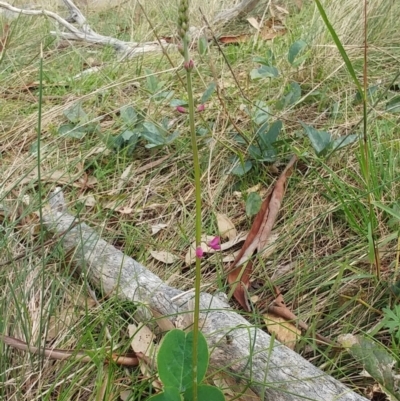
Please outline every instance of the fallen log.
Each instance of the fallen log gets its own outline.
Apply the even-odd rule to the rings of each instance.
[[[206,338],[211,351],[210,360],[213,367],[221,368],[249,381],[253,391],[267,400],[280,401],[314,400],[323,401],[367,401],[367,399],[354,392],[338,381],[314,366],[295,352],[276,341],[272,341],[270,336],[262,330],[253,326],[243,317],[231,309],[224,297],[201,293],[201,329]],[[63,234],[61,241],[63,247],[90,282],[105,294],[110,294],[140,306],[136,317],[145,323],[154,319],[151,311],[166,317],[174,324],[182,313],[192,313],[193,292],[183,292],[169,286],[142,265],[105,241],[85,223],[79,223],[66,209],[62,191],[58,187],[52,194],[49,200],[50,207],[44,210],[43,222],[49,230]]]

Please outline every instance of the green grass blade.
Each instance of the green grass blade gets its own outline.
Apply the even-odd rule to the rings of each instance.
[[[362,94],[364,93],[363,89],[356,75],[355,71],[351,62],[335,30],[329,20],[319,0],[315,0],[318,9],[321,16],[337,47],[345,63],[346,67],[357,87],[358,91]]]

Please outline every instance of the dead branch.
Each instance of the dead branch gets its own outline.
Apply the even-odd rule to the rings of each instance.
[[[79,40],[104,45],[111,45],[118,51],[123,53],[124,57],[133,57],[150,52],[162,52],[162,47],[166,48],[174,45],[169,45],[166,41],[156,42],[146,42],[141,44],[134,42],[127,42],[111,37],[102,35],[97,33],[91,29],[84,16],[71,0],[62,0],[70,11],[71,17],[71,21],[77,22],[79,29],[71,23],[54,12],[46,10],[41,10],[23,9],[15,7],[5,2],[0,1],[0,8],[7,10],[12,13],[19,15],[40,16],[46,16],[54,20],[60,25],[65,28],[68,32],[61,32],[51,31],[50,34],[69,40]]]
[[[239,17],[242,17],[253,10],[259,2],[259,0],[242,0],[238,5],[230,9],[221,12],[215,17],[214,22],[215,25],[222,23],[226,23],[231,21]]]
[[[349,389],[341,383],[317,368],[293,351],[276,341],[272,341],[270,336],[262,330],[253,326],[243,317],[231,309],[225,298],[201,293],[201,328],[207,339],[211,351],[211,363],[216,367],[226,369],[251,381],[253,390],[267,399],[278,401],[298,401],[308,399],[323,401],[368,401]],[[104,292],[135,303],[139,305],[137,318],[146,323],[153,319],[151,310],[175,323],[180,313],[193,313],[190,305],[194,293],[185,293],[168,285],[138,262],[123,253],[103,240],[85,222],[71,227],[78,220],[67,212],[62,192],[57,188],[49,199],[50,208],[45,211],[43,223],[54,232],[68,232],[63,236],[62,244],[66,252],[71,254],[77,266],[95,286]]]
[[[68,32],[50,31],[52,35],[60,37],[67,40],[79,40],[102,45],[110,45],[123,54],[123,58],[127,57],[130,58],[150,52],[161,52],[168,47],[176,47],[175,45],[169,44],[164,40],[143,43],[131,42],[127,42],[111,37],[99,34],[91,28],[83,14],[72,0],[62,0],[70,13],[70,18],[67,20],[52,11],[44,10],[37,10],[26,8],[18,8],[6,2],[0,1],[0,9],[8,10],[9,16],[15,15],[46,16],[54,20],[61,26],[65,28]],[[253,10],[260,0],[242,0],[236,7],[220,12],[214,20],[214,25],[228,22],[238,17],[241,17]],[[74,26],[71,22],[77,23],[78,28]]]
[[[68,350],[53,348],[41,348],[30,345],[23,341],[10,336],[0,334],[0,341],[12,347],[23,351],[27,351],[33,354],[40,355],[53,360],[61,360],[72,359],[81,362],[88,363],[93,362],[93,358],[88,355],[89,351],[84,351]],[[114,353],[107,357],[109,358],[105,361],[111,360],[115,363],[124,366],[138,366],[138,359],[136,356],[120,355]],[[93,349],[89,352],[93,354]]]

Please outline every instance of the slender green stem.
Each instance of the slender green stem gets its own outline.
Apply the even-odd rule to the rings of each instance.
[[[186,34],[183,40],[184,59],[185,61],[189,112],[189,119],[193,159],[196,207],[195,232],[196,248],[201,246],[202,221],[201,216],[201,192],[200,167],[195,126],[195,111],[192,87],[192,82],[189,51],[188,48],[188,38]],[[201,267],[201,262],[199,257],[196,257],[195,276],[195,299],[194,314],[193,337],[193,361],[192,365],[193,369],[193,401],[197,401],[198,386],[197,379],[198,350],[199,328],[200,302]]]
[[[370,175],[369,160],[370,155],[367,129],[368,125],[368,112],[367,108],[368,96],[368,46],[367,39],[368,41],[367,28],[367,1],[364,0],[364,58],[363,81],[363,87],[364,91],[363,98],[363,118],[364,122],[363,127],[363,150],[365,162],[365,171],[364,176],[367,184],[368,194],[369,217],[371,228],[371,238],[369,239],[372,243],[375,269],[377,279],[380,279],[380,259],[374,235],[375,227],[375,216],[374,207],[372,201],[372,192]]]
[[[37,164],[38,186],[39,217],[41,222],[40,227],[40,244],[42,251],[44,246],[44,235],[42,223],[43,221],[42,196],[41,164],[41,146],[42,114],[43,92],[43,54],[42,43],[40,48],[39,69],[39,86],[38,109],[37,139]],[[43,299],[45,292],[44,288],[45,282],[45,265],[46,263],[44,258],[42,258],[42,278],[41,305],[45,304]],[[43,327],[44,319],[43,315],[44,311],[44,308],[41,308],[40,324],[40,333],[44,333]],[[41,342],[39,337],[38,342],[39,354],[40,352]],[[40,359],[40,363],[41,365],[44,359]]]

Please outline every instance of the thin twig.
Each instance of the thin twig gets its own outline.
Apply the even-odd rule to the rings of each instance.
[[[91,350],[66,350],[54,348],[38,347],[30,345],[23,341],[13,337],[1,334],[0,335],[0,340],[11,347],[37,355],[41,355],[49,359],[58,360],[74,359],[80,362],[88,363],[93,362],[93,358],[87,355],[94,352]],[[118,365],[127,366],[138,366],[138,358],[133,354],[119,355],[114,353],[106,357],[105,363],[112,361]]]

